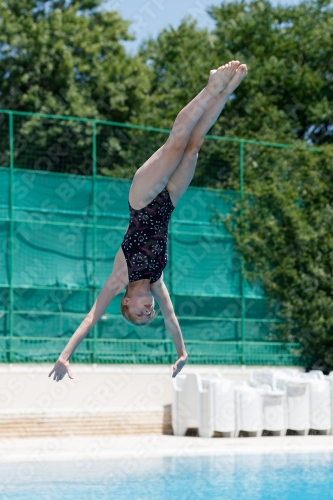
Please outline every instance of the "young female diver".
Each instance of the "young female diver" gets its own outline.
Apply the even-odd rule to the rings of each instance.
[[[177,350],[178,358],[173,367],[173,378],[177,375],[186,363],[187,355],[180,327],[168,292],[163,280],[163,270],[167,262],[167,236],[168,223],[172,212],[193,178],[199,150],[206,134],[217,119],[230,95],[238,86],[247,73],[247,66],[236,61],[232,61],[216,70],[211,70],[208,82],[205,88],[178,114],[166,143],[149,158],[135,173],[129,192],[130,222],[122,243],[115,257],[113,270],[86,317],[70,339],[49,375],[56,381],[62,380],[66,374],[73,379],[69,363],[69,359],[76,348],[100,318],[113,298],[126,288],[126,292],[121,302],[121,311],[126,320],[137,325],[147,325],[156,314],[154,310],[154,298],[158,303],[167,328]]]

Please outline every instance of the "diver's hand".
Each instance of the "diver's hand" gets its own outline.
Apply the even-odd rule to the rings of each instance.
[[[175,364],[173,366],[173,372],[172,377],[175,378],[178,373],[179,373],[186,363],[188,356],[189,355],[185,354],[181,356],[179,356],[179,357]]]
[[[55,364],[53,368],[49,374],[49,378],[54,372],[54,375],[53,380],[58,381],[63,379],[66,374],[67,373],[70,379],[73,379],[72,373],[69,364],[69,360],[67,360],[59,358]]]

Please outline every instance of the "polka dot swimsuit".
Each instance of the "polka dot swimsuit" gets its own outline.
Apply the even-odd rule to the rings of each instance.
[[[121,245],[124,253],[127,264],[129,277],[129,283],[143,279],[149,279],[151,284],[160,278],[168,260],[167,248],[168,238],[168,224],[174,207],[171,201],[169,193],[166,187],[155,197],[155,199],[145,207],[139,210],[133,209],[129,203],[130,215],[130,220],[128,228]]]

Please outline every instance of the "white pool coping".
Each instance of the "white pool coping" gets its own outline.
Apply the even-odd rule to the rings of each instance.
[[[216,455],[232,456],[237,455],[271,454],[280,455],[312,453],[328,454],[333,452],[333,435],[285,436],[286,437],[275,436],[236,438],[212,438],[184,437],[160,435],[116,436],[76,436],[61,438],[53,437],[0,439],[0,463],[17,462],[41,463],[47,461],[63,461],[102,460],[117,458],[127,458],[140,459],[156,457],[186,457]]]

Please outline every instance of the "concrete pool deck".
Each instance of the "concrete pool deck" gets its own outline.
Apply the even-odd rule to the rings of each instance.
[[[214,438],[182,437],[150,434],[152,435],[127,436],[75,436],[63,438],[51,437],[38,438],[0,439],[0,463],[17,462],[27,462],[64,461],[101,460],[117,458],[129,458],[138,459],[167,456],[171,457],[186,457],[210,455],[225,455],[232,456],[236,455],[271,454],[282,455],[291,454],[318,453],[322,454],[333,452],[333,435],[284,436],[286,437],[272,436],[237,438]]]

